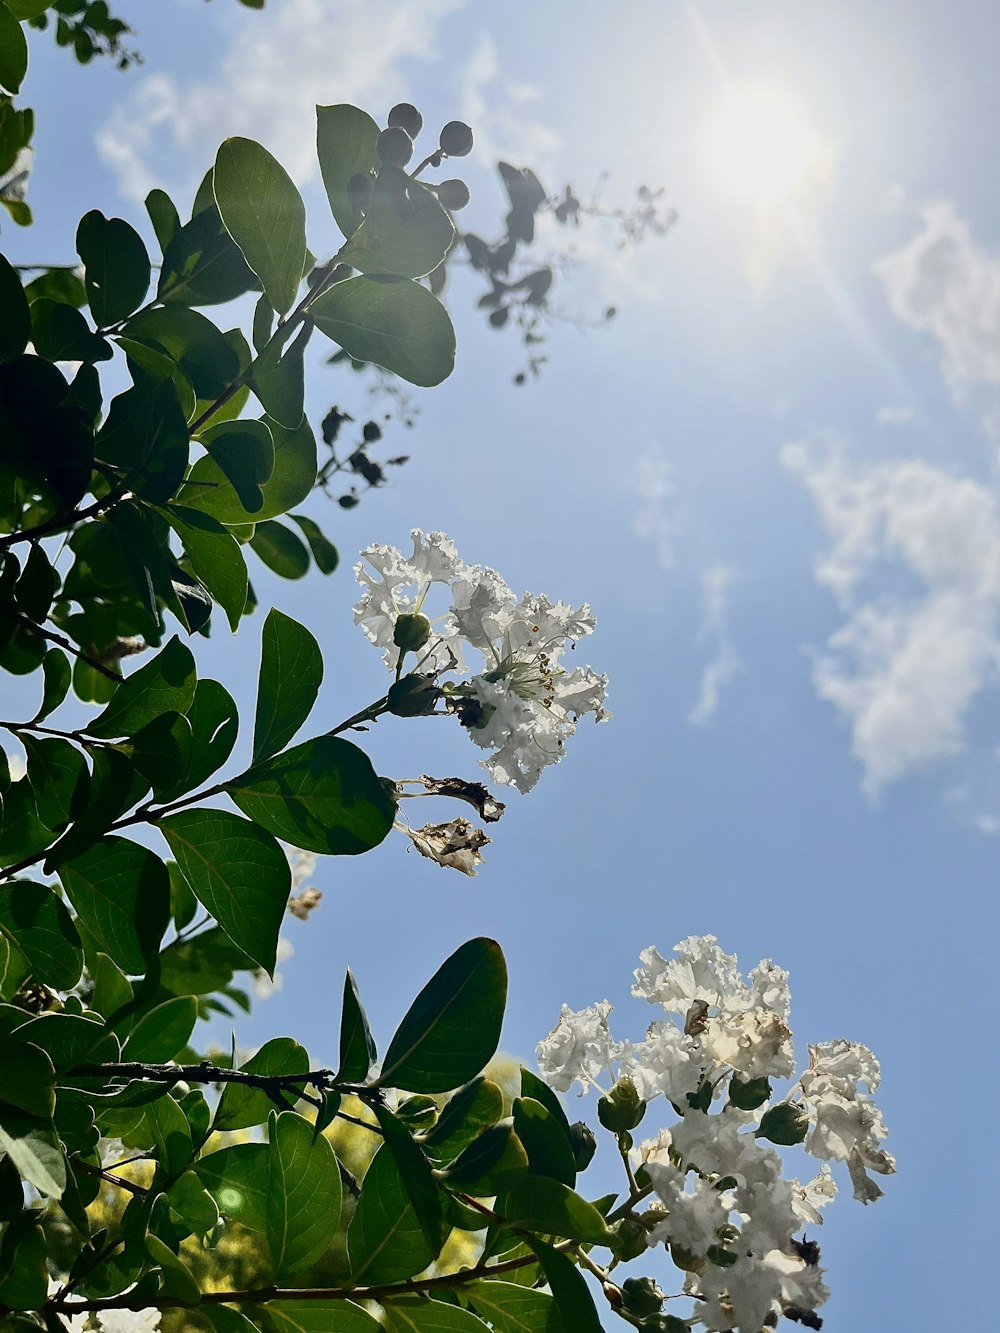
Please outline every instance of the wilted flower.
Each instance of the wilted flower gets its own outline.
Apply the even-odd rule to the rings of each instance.
[[[467,820],[457,818],[447,823],[426,825],[416,831],[397,821],[395,826],[408,836],[420,853],[443,867],[455,869],[469,876],[476,876],[478,867],[484,860],[479,849],[491,841],[482,830],[474,828]]]

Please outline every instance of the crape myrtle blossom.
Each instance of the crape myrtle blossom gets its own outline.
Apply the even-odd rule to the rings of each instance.
[[[496,570],[462,563],[451,540],[443,534],[413,531],[413,556],[406,558],[394,547],[378,545],[367,547],[354,571],[364,590],[354,615],[371,642],[384,649],[383,661],[399,678],[407,652],[415,654],[415,672],[433,680],[437,694],[479,747],[492,753],[480,763],[494,779],[525,792],[533,787],[544,768],[561,758],[565,741],[574,733],[578,719],[589,712],[600,722],[610,716],[604,706],[608,679],[586,667],[569,670],[563,663],[564,652],[594,630],[595,620],[587,604],[577,608],[528,592],[519,600]],[[427,616],[426,636],[403,648],[399,637],[400,617]],[[433,603],[433,584],[447,585],[450,600],[439,614]],[[471,648],[481,657],[483,670],[466,675],[465,654]],[[465,678],[439,683],[440,675],[456,672]]]
[[[712,1330],[758,1333],[782,1316],[815,1329],[822,1325],[816,1310],[828,1298],[816,1244],[801,1233],[818,1224],[837,1191],[829,1161],[846,1163],[856,1198],[867,1204],[881,1193],[867,1172],[892,1174],[896,1164],[880,1145],[887,1131],[871,1095],[879,1084],[879,1065],[869,1048],[843,1039],[809,1047],[810,1065],[783,1101],[774,1095],[771,1079],[794,1076],[787,972],[764,960],[743,979],[734,956],[723,952],[712,935],[683,940],[668,960],[652,947],[642,952],[632,993],[662,1010],[642,1042],[615,1041],[609,1026],[609,1001],[576,1012],[564,1005],[556,1028],[537,1048],[539,1070],[555,1090],[599,1088],[599,1120],[617,1136],[619,1150],[629,1163],[629,1179],[648,1247],[664,1246],[684,1275],[684,1293],[694,1300],[687,1322]],[[779,1147],[800,1143],[823,1162],[816,1177],[804,1184],[786,1175]],[[659,1096],[673,1108],[674,1121],[634,1147],[631,1132]]]

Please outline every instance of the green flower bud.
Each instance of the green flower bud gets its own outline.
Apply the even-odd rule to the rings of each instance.
[[[401,126],[392,126],[381,132],[376,142],[376,151],[380,162],[402,168],[406,166],[413,154],[413,143],[409,134]]]
[[[707,1253],[707,1257],[713,1264],[719,1267],[731,1267],[737,1263],[738,1257],[736,1254],[720,1245],[709,1246]]]
[[[430,676],[418,674],[411,674],[394,683],[390,688],[387,695],[388,711],[396,716],[409,717],[431,714],[442,691]]]
[[[418,613],[403,614],[398,617],[393,630],[393,644],[405,652],[416,651],[423,647],[428,641],[431,631],[431,624],[427,617]]]
[[[624,1134],[638,1125],[645,1114],[646,1104],[640,1097],[631,1078],[626,1075],[618,1079],[608,1094],[600,1098],[597,1109],[600,1122],[606,1128],[618,1134]]]
[[[407,133],[411,140],[415,140],[421,131],[423,124],[423,118],[421,114],[413,105],[406,103],[401,103],[394,106],[388,114],[387,123],[389,127],[400,127]]]
[[[473,132],[468,125],[460,121],[453,121],[446,124],[442,129],[439,140],[440,149],[446,156],[455,157],[468,155],[472,151],[473,145]]]
[[[466,183],[458,179],[449,179],[439,183],[435,188],[439,201],[443,207],[452,212],[458,211],[467,206],[471,198],[470,192]]]
[[[614,1234],[611,1243],[611,1248],[615,1258],[622,1262],[628,1262],[645,1253],[648,1248],[646,1227],[643,1221],[633,1213],[619,1220],[612,1228]]]
[[[655,1281],[648,1277],[626,1279],[621,1288],[625,1310],[638,1317],[643,1318],[657,1313],[661,1309],[665,1294]]]
[[[778,1145],[789,1146],[802,1143],[808,1130],[808,1117],[801,1107],[785,1102],[772,1107],[764,1114],[755,1135]]]
[[[577,1171],[581,1172],[585,1170],[592,1160],[596,1152],[596,1138],[592,1131],[583,1121],[573,1123],[570,1127],[570,1135],[574,1160]]]

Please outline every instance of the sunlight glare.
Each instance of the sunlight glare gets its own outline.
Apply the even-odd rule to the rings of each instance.
[[[758,91],[729,97],[707,130],[703,144],[706,163],[717,182],[729,192],[749,202],[769,207],[786,201],[804,185],[820,158],[820,140],[797,105],[773,91]]]

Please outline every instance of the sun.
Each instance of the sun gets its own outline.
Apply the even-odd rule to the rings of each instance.
[[[748,202],[771,207],[784,202],[801,191],[820,162],[821,148],[819,137],[800,108],[790,99],[773,90],[756,90],[739,94],[731,94],[708,127],[703,142],[704,159],[713,179],[728,192]]]

